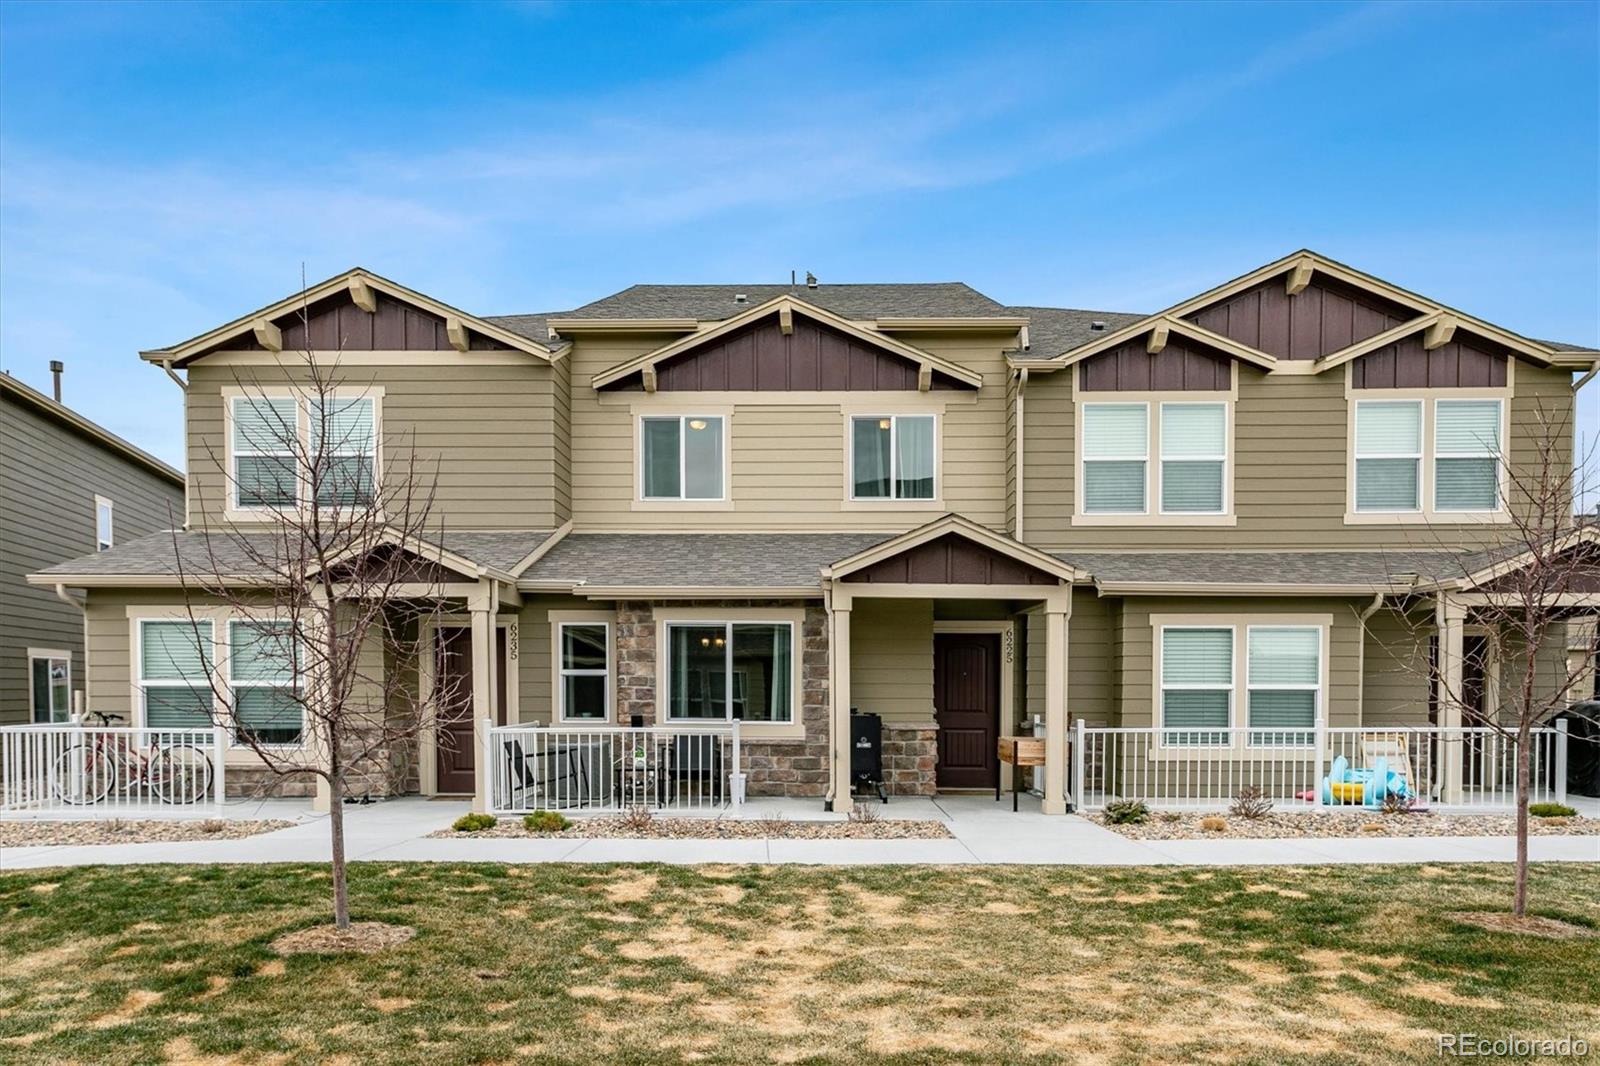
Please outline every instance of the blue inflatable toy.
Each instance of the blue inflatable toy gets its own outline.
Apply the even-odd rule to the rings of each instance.
[[[1326,805],[1358,804],[1373,808],[1381,806],[1387,796],[1405,797],[1409,795],[1408,784],[1403,776],[1388,769],[1388,761],[1383,758],[1374,759],[1372,767],[1363,769],[1351,768],[1344,755],[1335,758],[1322,784],[1322,801]]]

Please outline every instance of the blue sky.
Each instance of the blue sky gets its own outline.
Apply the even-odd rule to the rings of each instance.
[[[809,268],[826,281],[964,280],[1004,302],[1140,311],[1157,309],[1304,245],[1529,335],[1600,345],[1600,4],[1360,5],[565,5],[39,5],[0,3],[0,365],[45,388],[50,358],[68,362],[67,400],[81,411],[175,463],[182,458],[180,393],[135,352],[195,335],[316,280],[358,263],[478,314],[565,309],[638,281],[778,281]],[[1600,430],[1597,381],[1579,417]]]

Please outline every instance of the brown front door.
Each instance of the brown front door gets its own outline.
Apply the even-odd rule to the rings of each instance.
[[[470,627],[448,627],[438,630],[435,679],[438,690],[436,761],[436,792],[443,794],[472,794],[476,789],[475,770],[476,746],[474,742],[471,635]],[[496,706],[495,720],[504,725],[507,657],[507,634],[504,628],[496,627],[498,651]]]
[[[934,638],[934,702],[938,733],[937,785],[949,789],[994,789],[998,781],[997,748],[1000,694],[1000,636],[993,634],[936,634]]]

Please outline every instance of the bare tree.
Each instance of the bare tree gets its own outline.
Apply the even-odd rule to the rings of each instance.
[[[1414,545],[1437,551],[1449,562],[1425,580],[1421,594],[1400,605],[1419,652],[1433,642],[1434,652],[1402,658],[1401,666],[1425,678],[1441,712],[1449,705],[1469,711],[1481,697],[1493,708],[1475,722],[1514,751],[1516,859],[1512,914],[1523,918],[1527,907],[1529,800],[1533,779],[1534,730],[1584,695],[1579,686],[1592,679],[1597,648],[1594,625],[1577,628],[1586,647],[1575,647],[1569,638],[1569,622],[1597,612],[1600,575],[1600,525],[1574,512],[1594,485],[1595,453],[1573,455],[1571,416],[1541,408],[1515,441],[1516,462],[1497,460],[1500,498],[1508,519],[1484,533],[1482,551],[1460,551],[1460,528],[1431,522]],[[1447,645],[1441,609],[1445,604],[1464,613],[1478,637],[1456,657]],[[1490,693],[1470,686],[1491,687],[1495,672],[1499,668],[1498,684]]]
[[[236,425],[237,439],[247,445],[246,478],[212,449],[208,457],[230,501],[251,507],[257,520],[246,526],[206,521],[195,534],[173,536],[188,617],[196,626],[220,606],[228,628],[226,661],[211,669],[214,724],[225,728],[275,775],[312,775],[325,785],[329,799],[334,923],[341,930],[349,926],[343,803],[363,784],[382,777],[405,778],[420,737],[455,700],[437,684],[422,692],[418,667],[432,649],[421,642],[443,613],[443,569],[428,558],[428,544],[439,545],[444,530],[433,514],[437,470],[422,466],[412,440],[377,434],[371,385],[348,380],[336,354],[290,353],[259,374],[235,374],[238,395],[249,398],[250,425]]]

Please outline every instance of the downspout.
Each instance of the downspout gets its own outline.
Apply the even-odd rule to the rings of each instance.
[[[165,373],[180,389],[183,394],[184,412],[184,443],[185,449],[184,464],[185,482],[184,487],[185,505],[184,526],[185,530],[189,529],[191,524],[189,483],[188,424],[187,398],[188,387],[187,382],[174,371],[171,359],[163,359],[160,364]]]
[[[1017,541],[1025,543],[1024,532],[1024,393],[1029,376],[1029,368],[1023,367],[1018,370],[1017,388],[1015,406],[1015,444],[1016,468],[1014,536]]]
[[[88,672],[89,639],[88,618],[86,604],[67,592],[65,584],[59,582],[54,585],[54,592],[56,597],[79,611],[83,615],[82,632],[85,688],[74,693],[71,714],[74,721],[81,720],[86,708],[86,687]],[[83,699],[77,699],[79,693],[85,694]]]
[[[1589,370],[1574,382],[1571,387],[1573,394],[1577,393],[1584,385],[1600,373],[1600,359],[1591,363]]]
[[[1366,623],[1382,606],[1385,593],[1379,592],[1374,595],[1372,603],[1362,610],[1357,618],[1360,625],[1358,652],[1357,721],[1358,726],[1365,726],[1364,712],[1365,668]]]

